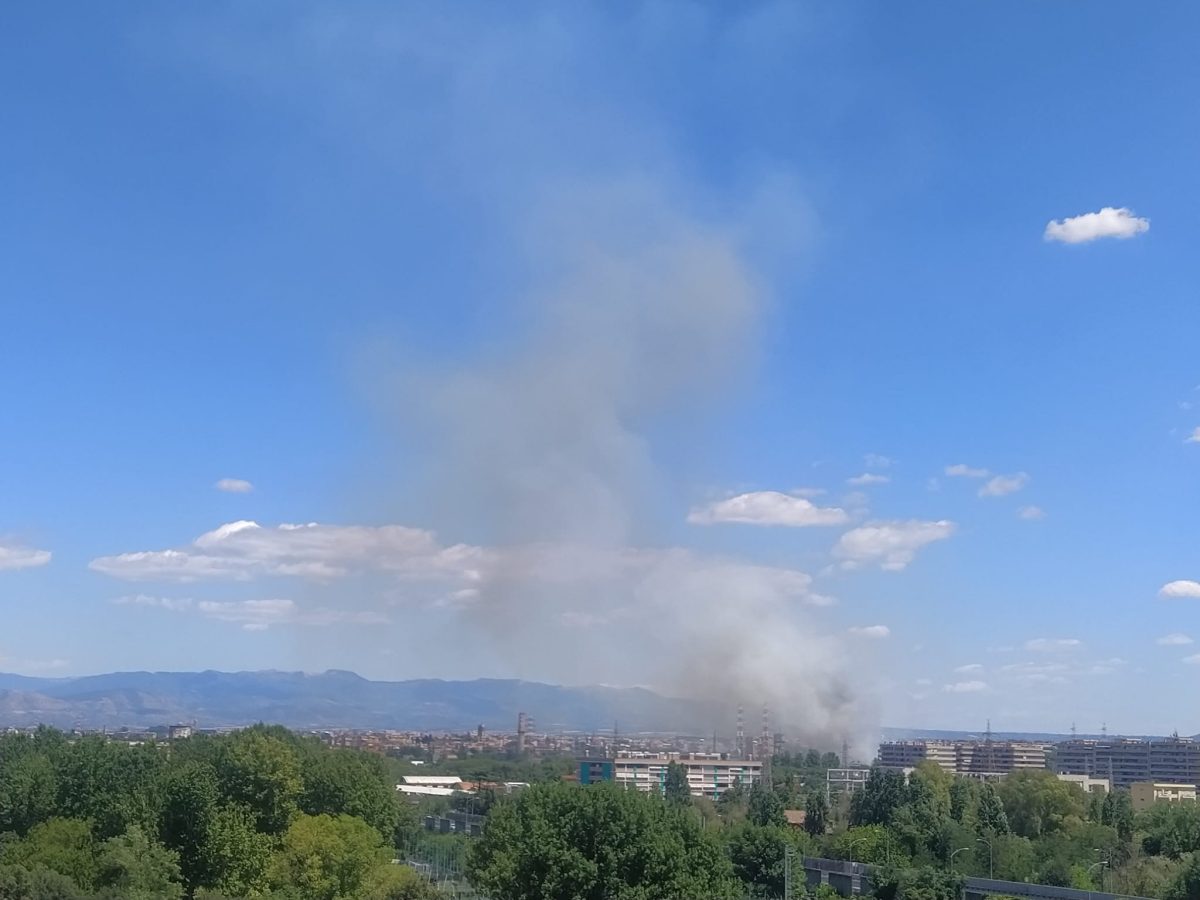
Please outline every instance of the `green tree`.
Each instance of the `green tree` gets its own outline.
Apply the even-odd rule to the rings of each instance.
[[[866,825],[851,827],[845,831],[831,837],[827,844],[827,852],[837,858],[878,865],[906,865],[908,861],[907,853],[887,827],[882,825]]]
[[[897,771],[886,769],[876,766],[871,770],[863,789],[853,795],[851,805],[851,825],[886,825],[890,823],[896,810],[905,801],[907,792],[904,775]]]
[[[0,861],[6,864],[21,866],[29,870],[46,869],[67,877],[82,890],[89,891],[95,886],[97,873],[96,848],[88,822],[77,819],[56,818],[34,826],[25,838],[5,846]]]
[[[1086,809],[1086,798],[1080,786],[1059,780],[1052,772],[1029,769],[1012,772],[1001,784],[999,790],[1010,828],[1017,834],[1035,838],[1082,822]]]
[[[148,839],[139,827],[131,826],[125,834],[107,840],[101,845],[97,858],[97,881],[99,885],[113,889],[122,900],[178,900],[183,894],[178,854]]]
[[[750,823],[761,827],[770,826],[786,826],[786,817],[782,800],[772,787],[759,780],[754,783],[750,790],[747,811],[747,819]]]
[[[378,877],[378,869],[391,865],[392,853],[385,847],[379,832],[360,819],[346,815],[331,816],[324,814],[313,816],[299,814],[284,834],[271,866],[271,882],[278,890],[295,893],[304,900],[336,900],[359,897]]]
[[[390,840],[401,818],[394,785],[387,778],[383,764],[378,758],[365,753],[342,749],[332,750],[316,747],[303,755],[301,774],[303,789],[299,799],[299,809],[310,815],[343,813],[361,818]]]
[[[1164,895],[1165,900],[1195,900],[1200,897],[1200,854],[1195,854],[1190,859],[1178,873]]]
[[[29,745],[30,752],[24,752],[9,758],[2,755],[7,748],[0,747],[0,809],[0,832],[9,831],[24,834],[36,824],[53,816],[56,808],[57,788],[56,774],[50,758],[44,753],[32,752],[33,740],[14,735],[21,743]]]
[[[779,897],[783,895],[785,883],[785,854],[790,850],[802,856],[804,847],[797,845],[797,837],[787,829],[775,826],[765,827],[744,824],[730,830],[728,837],[728,848],[735,875],[746,887],[752,897]]]
[[[1200,805],[1160,803],[1152,806],[1137,817],[1137,828],[1142,834],[1142,847],[1145,852],[1154,855],[1164,855],[1172,859],[1178,859],[1185,854],[1200,850]]]
[[[993,784],[989,782],[985,782],[980,786],[978,799],[977,814],[977,829],[983,836],[1005,834],[1009,833],[1009,823],[1003,800]]]
[[[217,771],[224,794],[231,802],[245,806],[254,815],[257,829],[270,834],[278,834],[284,831],[298,811],[298,803],[303,787],[297,753],[291,743],[267,729],[253,728],[238,733],[221,746],[217,758]]]
[[[827,831],[830,812],[829,805],[825,793],[819,790],[809,792],[805,801],[805,814],[804,829],[810,836],[821,836]]]
[[[0,897],[4,900],[89,900],[88,895],[79,888],[69,877],[45,868],[36,868],[31,870],[19,865],[0,865]]]
[[[728,858],[694,815],[670,807],[657,798],[607,784],[583,788],[564,784],[541,784],[495,806],[486,830],[468,854],[467,871],[477,890],[496,900],[545,900],[552,897],[579,900],[675,900],[680,897],[732,898],[741,895]]]
[[[664,795],[667,802],[677,806],[686,806],[690,804],[692,798],[689,784],[687,778],[687,771],[685,767],[677,762],[671,761],[667,767],[664,786]]]
[[[979,804],[977,782],[964,778],[955,778],[949,787],[949,815],[958,823],[968,827],[973,827],[976,819],[976,812]]]
[[[99,735],[90,735],[80,739],[56,756],[57,813],[61,816],[89,820],[97,838],[103,839],[121,834],[133,823],[153,831],[157,818],[157,783],[165,764],[165,755],[154,745],[130,746],[109,741]]]

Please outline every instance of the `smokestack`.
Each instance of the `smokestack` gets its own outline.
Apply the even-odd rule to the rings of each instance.
[[[525,752],[527,725],[527,717],[525,712],[519,712],[517,722],[517,754],[522,756]]]
[[[744,728],[744,710],[740,703],[737,708],[736,732],[735,745],[735,754],[737,758],[742,759],[747,757]]]

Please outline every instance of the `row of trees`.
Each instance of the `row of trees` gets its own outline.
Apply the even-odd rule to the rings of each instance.
[[[92,736],[71,740],[54,729],[0,736],[0,898],[82,897],[167,898],[187,896],[309,898],[416,898],[429,893],[427,883],[407,867],[394,865],[395,849],[416,827],[414,810],[398,798],[381,760],[362,752],[331,749],[282,729],[259,726],[225,736],[199,736],[165,745],[132,746]]]

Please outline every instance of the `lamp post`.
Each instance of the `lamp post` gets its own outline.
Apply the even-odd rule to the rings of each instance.
[[[791,872],[794,850],[790,845],[784,848],[784,900],[791,900]]]
[[[983,843],[988,847],[989,853],[989,879],[994,879],[993,849],[991,841],[987,839],[978,838],[976,842]]]
[[[953,872],[954,858],[957,854],[970,849],[969,847],[963,847],[955,850],[950,854],[949,863],[949,869],[952,875]]]

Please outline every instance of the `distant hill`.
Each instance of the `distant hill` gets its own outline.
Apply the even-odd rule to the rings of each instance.
[[[708,733],[716,720],[714,711],[695,701],[668,698],[640,688],[570,687],[503,679],[448,681],[428,679],[392,682],[372,681],[343,670],[313,674],[273,671],[237,672],[125,672],[70,678],[45,678],[0,674],[0,726],[27,726],[42,723],[63,727],[107,728],[138,727],[195,721],[201,727],[246,725],[262,720],[295,728],[381,728],[421,730],[466,730],[481,724],[489,729],[514,731],[520,710],[532,715],[537,731],[610,730],[617,722],[622,732],[657,731]]]

